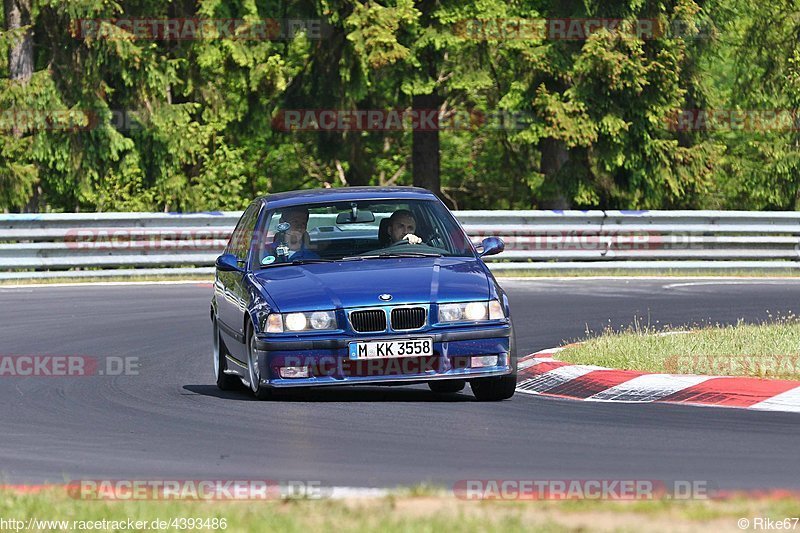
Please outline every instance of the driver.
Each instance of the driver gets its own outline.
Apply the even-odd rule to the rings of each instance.
[[[391,215],[387,228],[392,243],[404,240],[407,240],[409,244],[418,244],[422,243],[422,239],[413,233],[416,231],[416,221],[411,211],[404,209],[399,209]]]

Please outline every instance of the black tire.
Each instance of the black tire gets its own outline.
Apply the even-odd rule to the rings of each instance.
[[[255,346],[255,337],[252,333],[252,328],[247,327],[247,353],[250,388],[256,399],[261,400],[268,400],[273,398],[273,392],[271,388],[263,386],[260,381],[260,372],[256,363],[254,354]]]
[[[227,350],[221,338],[218,325],[216,320],[212,320],[213,340],[213,351],[214,365],[216,384],[219,389],[225,391],[236,390],[241,388],[241,381],[237,376],[225,373],[227,366]]]
[[[476,379],[471,381],[471,388],[477,400],[482,401],[498,401],[508,399],[512,397],[515,391],[517,378],[515,374],[512,375],[489,378]]]
[[[438,394],[450,394],[460,392],[465,388],[466,382],[465,380],[439,380],[429,382],[428,385],[431,391]]]

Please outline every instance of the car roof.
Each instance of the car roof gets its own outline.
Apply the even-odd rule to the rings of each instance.
[[[301,204],[346,201],[390,199],[404,199],[435,200],[436,196],[430,191],[424,188],[405,186],[386,187],[354,186],[312,189],[290,191],[275,193],[260,197],[257,199],[265,202],[269,209],[288,207]]]

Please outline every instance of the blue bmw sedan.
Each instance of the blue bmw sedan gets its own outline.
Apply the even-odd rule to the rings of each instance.
[[[510,398],[515,391],[517,362],[508,298],[480,257],[504,251],[501,239],[489,236],[476,249],[448,208],[430,190],[408,187],[348,187],[279,193],[256,199],[243,213],[223,254],[218,258],[210,313],[213,331],[213,361],[217,386],[225,391],[245,384],[259,400],[270,398],[278,388],[338,385],[427,383],[434,393],[454,393],[463,389],[468,381],[477,400],[494,401]]]

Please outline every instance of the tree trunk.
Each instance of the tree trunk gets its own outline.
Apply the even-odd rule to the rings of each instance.
[[[362,138],[358,132],[335,132],[338,144],[348,150],[349,171],[346,176],[347,184],[351,186],[364,186],[370,184],[370,179],[374,170],[369,165],[369,159],[362,142]]]
[[[565,193],[563,185],[563,177],[560,170],[569,159],[569,152],[567,147],[563,141],[549,138],[545,138],[540,141],[539,147],[541,154],[541,160],[540,167],[541,171],[544,175],[544,184],[543,189],[546,195],[542,200],[542,207],[548,209],[569,209],[570,203]]]
[[[25,85],[31,78],[33,71],[33,44],[32,33],[29,28],[18,38],[12,39],[8,52],[9,78]],[[4,7],[5,29],[10,32],[31,24],[31,0],[4,0]],[[31,198],[23,209],[24,212],[38,212],[39,197],[40,187],[34,186]],[[12,128],[12,134],[16,137],[21,137],[22,133],[15,124]]]
[[[413,185],[425,188],[433,192],[447,204],[450,202],[441,194],[440,167],[440,140],[437,120],[433,123],[437,126],[433,128],[424,127],[429,121],[419,121],[423,127],[414,129],[412,136],[412,161]],[[416,95],[412,97],[412,107],[417,116],[437,110],[442,103],[442,99],[437,93],[425,95]]]
[[[29,80],[33,72],[33,42],[32,33],[29,28],[19,39],[15,39],[10,45],[8,56],[10,79],[25,82]],[[15,30],[31,24],[31,0],[4,0],[4,12],[6,24],[6,30]]]

